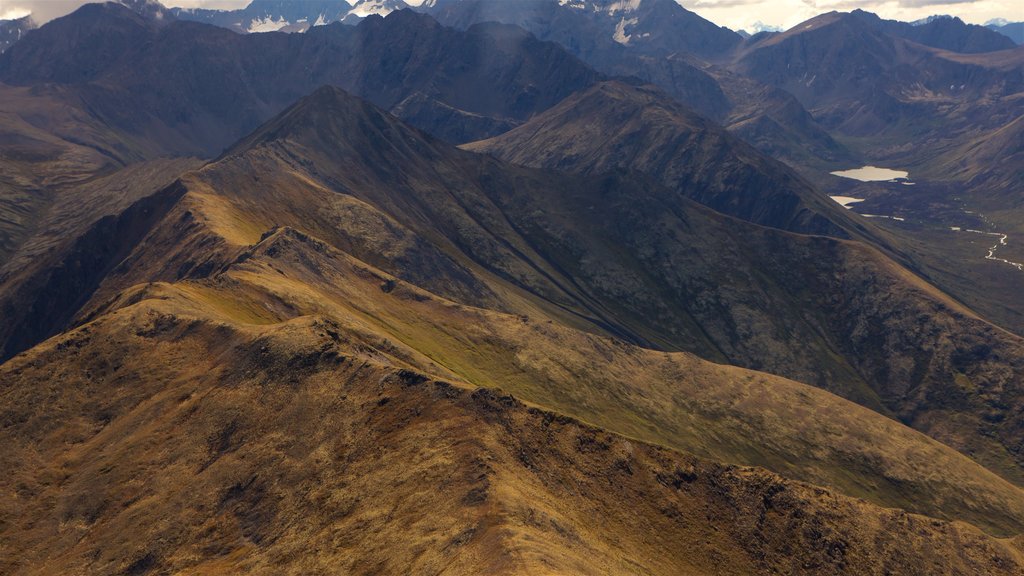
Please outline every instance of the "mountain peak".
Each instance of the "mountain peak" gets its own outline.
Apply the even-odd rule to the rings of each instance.
[[[950,51],[965,53],[989,52],[1013,48],[1013,43],[998,33],[981,26],[966,23],[958,17],[946,15],[935,15],[909,23],[893,20],[885,20],[875,14],[858,9],[850,13],[872,29],[921,44]]]
[[[71,84],[92,80],[132,49],[142,44],[157,25],[156,20],[139,13],[121,3],[109,2],[86,4],[70,14],[53,20],[7,50],[0,57],[0,80],[11,85],[42,81]]]
[[[335,86],[325,84],[300,100],[229,149],[222,157],[241,156],[252,150],[268,147],[301,146],[309,154],[329,156],[333,158],[359,158],[387,156],[389,150],[402,149],[412,146],[428,156],[434,156],[428,150],[435,141],[432,137],[406,124],[386,111]],[[392,169],[389,164],[380,169]]]

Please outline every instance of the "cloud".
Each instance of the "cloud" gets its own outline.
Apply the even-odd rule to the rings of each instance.
[[[41,24],[53,19],[71,13],[82,5],[99,0],[0,0],[0,19],[6,19],[15,18],[30,14],[37,23]],[[199,7],[223,9],[232,9],[244,7],[248,4],[250,0],[172,0],[163,3],[170,7],[175,6],[195,8]]]
[[[31,14],[36,22],[43,23],[71,12],[86,2],[78,0],[0,0],[0,17],[18,17]]]

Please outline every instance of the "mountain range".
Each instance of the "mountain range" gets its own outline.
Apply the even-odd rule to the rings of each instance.
[[[1019,301],[1024,51],[953,18],[906,25],[861,12],[824,14],[787,31],[744,38],[667,0],[437,0],[411,10],[399,3],[255,2],[241,11],[169,10],[153,2],[90,4],[26,34],[0,55],[0,447],[0,573],[184,573],[715,574],[1020,574],[1024,569],[1024,312]],[[910,170],[909,176],[864,182],[831,174],[869,163]]]
[[[967,24],[958,18],[947,16],[937,16],[913,23],[908,23],[881,19],[877,15],[861,10],[853,10],[851,14],[862,19],[872,27],[887,34],[903,38],[924,45],[960,53],[980,53],[1011,49],[1015,47],[1014,41],[1002,34],[980,25]]]
[[[371,15],[387,16],[390,12],[410,7],[402,0],[358,0],[353,3],[343,0],[320,0],[296,2],[285,0],[254,0],[243,9],[227,10],[184,8],[174,8],[169,12],[178,19],[212,24],[242,33],[253,33],[279,31],[288,32],[304,32],[313,27],[338,22],[353,24]]]

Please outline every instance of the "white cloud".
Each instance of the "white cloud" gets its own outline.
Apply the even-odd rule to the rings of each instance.
[[[36,21],[41,24],[58,17],[68,14],[82,5],[96,0],[0,0],[0,19],[7,19],[20,17],[31,13]],[[224,9],[233,9],[246,6],[250,0],[170,0],[163,3],[170,7],[176,6],[187,7],[202,7]]]

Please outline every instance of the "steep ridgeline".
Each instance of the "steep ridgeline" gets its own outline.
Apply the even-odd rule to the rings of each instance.
[[[56,98],[81,101],[81,106],[120,134],[140,142],[135,148],[158,144],[164,153],[213,155],[300,97],[325,83],[345,87],[440,137],[459,143],[503,132],[599,78],[598,74],[554,44],[540,42],[517,28],[492,24],[477,26],[464,32],[442,27],[427,16],[405,10],[392,13],[387,18],[369,17],[356,27],[339,24],[317,27],[304,34],[265,34],[239,35],[216,27],[188,22],[161,23],[116,4],[87,5],[68,16],[51,22],[0,56],[0,82],[16,85],[32,85]]]
[[[518,2],[499,0],[443,0],[423,8],[445,25],[465,28],[479,22],[498,21],[521,26],[541,39],[557,42],[599,71],[612,76],[630,76],[659,86],[681,102],[732,130],[760,149],[795,165],[849,161],[851,155],[814,121],[793,97],[781,90],[710,65],[700,58],[716,61],[728,60],[732,52],[740,46],[741,36],[717,26],[686,10],[673,0],[638,0],[634,2],[560,2],[556,0],[533,0]]]
[[[618,171],[633,171],[647,174],[684,198],[690,198],[726,214],[765,226],[803,233],[828,235],[846,238],[864,236],[866,227],[782,164],[766,157],[718,126],[685,108],[654,86],[638,87],[610,80],[576,94],[514,130],[488,140],[466,145],[465,149],[492,154],[507,161],[528,166],[594,175]]]
[[[453,148],[403,124],[382,110],[332,88],[322,88],[263,126],[213,163],[82,235],[70,250],[93,255],[87,271],[66,266],[41,273],[2,295],[8,355],[33,342],[12,349],[10,335],[22,333],[69,300],[49,287],[73,286],[88,302],[68,314],[70,327],[97,313],[123,290],[145,282],[213,278],[276,227],[289,226],[388,274],[452,301],[610,336],[664,350],[687,350],[709,359],[781,375],[829,390],[898,418],[974,456],[1010,478],[1020,480],[1022,340],[986,324],[873,249],[859,243],[766,228],[715,213],[639,172],[584,177],[519,167]],[[437,334],[418,331],[398,338],[443,367],[461,366],[463,378],[483,378],[486,355],[507,348],[484,337],[435,346]],[[287,280],[292,273],[272,277],[292,296],[250,300],[243,306],[254,313],[308,310],[323,298]],[[720,172],[756,169],[741,154],[722,146]],[[734,449],[729,457],[752,464],[776,461],[756,450]],[[852,493],[872,495],[872,481],[864,481]],[[590,400],[562,398],[565,409]],[[377,285],[385,295],[395,287],[383,279]],[[540,398],[536,382],[520,386]],[[462,361],[445,356],[465,346]],[[829,472],[829,484],[849,485]],[[662,427],[638,425],[645,435]],[[424,319],[420,326],[436,325],[438,319]],[[555,388],[565,383],[553,371]]]

